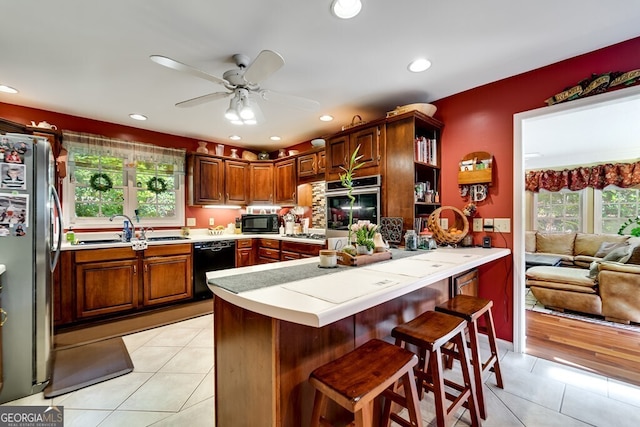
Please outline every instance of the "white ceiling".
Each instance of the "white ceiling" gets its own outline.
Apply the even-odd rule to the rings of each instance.
[[[227,137],[237,133],[243,139],[233,145],[272,150],[336,132],[357,114],[365,120],[377,119],[398,105],[436,100],[452,94],[639,36],[640,2],[636,0],[610,0],[604,8],[600,0],[540,0],[532,3],[507,0],[399,0],[395,1],[363,0],[362,13],[348,22],[336,18],[329,13],[330,0],[246,0],[224,1],[200,0],[117,0],[103,1],[61,0],[44,2],[35,0],[3,1],[0,31],[0,83],[21,90],[17,95],[0,94],[0,101],[205,140],[231,143]],[[224,71],[235,68],[230,56],[239,52],[254,58],[263,48],[280,52],[286,65],[262,83],[263,88],[319,101],[321,106],[317,112],[307,112],[272,103],[260,102],[266,120],[258,126],[238,128],[222,119],[229,102],[225,99],[186,109],[173,107],[177,102],[224,89],[214,83],[159,66],[148,59],[151,54],[164,55],[220,77]],[[408,62],[422,55],[434,63],[430,70],[417,74],[407,72]],[[135,122],[127,116],[134,112],[149,116],[146,122]],[[319,114],[332,114],[336,119],[328,124],[318,121]],[[283,137],[279,144],[269,141],[271,134]],[[552,94],[541,94],[542,101]]]

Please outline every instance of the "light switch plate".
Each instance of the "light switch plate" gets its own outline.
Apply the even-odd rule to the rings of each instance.
[[[209,220],[209,226],[213,226],[215,225],[215,221],[213,217],[210,217]]]
[[[187,218],[187,226],[191,227],[195,227],[196,225],[196,219],[194,218]]]
[[[509,233],[511,232],[510,227],[510,218],[495,218],[494,223],[494,231],[498,232]]]
[[[441,218],[440,221],[440,227],[444,230],[448,230],[448,218]]]
[[[483,230],[483,219],[481,218],[474,218],[473,221],[473,232],[482,232]]]

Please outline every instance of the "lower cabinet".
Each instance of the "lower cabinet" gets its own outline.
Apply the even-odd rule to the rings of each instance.
[[[297,259],[318,256],[320,250],[324,247],[321,245],[297,242],[283,241],[281,245],[281,260]]]
[[[55,327],[83,320],[128,312],[177,301],[191,299],[193,291],[191,244],[177,244],[151,246],[143,251],[134,251],[130,248],[114,248],[70,251],[64,254],[68,261],[62,264],[72,271],[61,275],[70,279],[61,283],[55,290],[61,293],[54,296],[55,310],[64,313],[71,313],[56,321]]]
[[[451,297],[458,295],[463,295],[478,296],[479,278],[477,269],[473,269],[466,272],[460,274],[451,278]]]
[[[236,268],[241,267],[250,266],[254,264],[253,258],[253,243],[252,239],[240,239],[236,241],[236,260],[235,264]]]
[[[273,239],[268,239],[260,238],[258,240],[257,261],[256,259],[257,264],[262,264],[267,263],[276,262],[280,261],[280,241]]]

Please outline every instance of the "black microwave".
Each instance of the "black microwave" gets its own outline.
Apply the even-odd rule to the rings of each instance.
[[[279,233],[279,218],[277,214],[243,214],[241,218],[241,229],[243,233]]]

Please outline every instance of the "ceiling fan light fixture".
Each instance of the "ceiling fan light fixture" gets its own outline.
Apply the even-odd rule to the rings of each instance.
[[[244,124],[249,125],[255,125],[257,124],[257,120],[255,119],[245,119],[243,122]]]
[[[431,61],[425,58],[418,58],[410,63],[408,66],[408,70],[415,73],[421,72],[425,71],[431,67]]]
[[[332,2],[331,9],[332,13],[337,17],[341,19],[350,19],[354,17],[360,13],[362,6],[361,0],[335,0]]]

